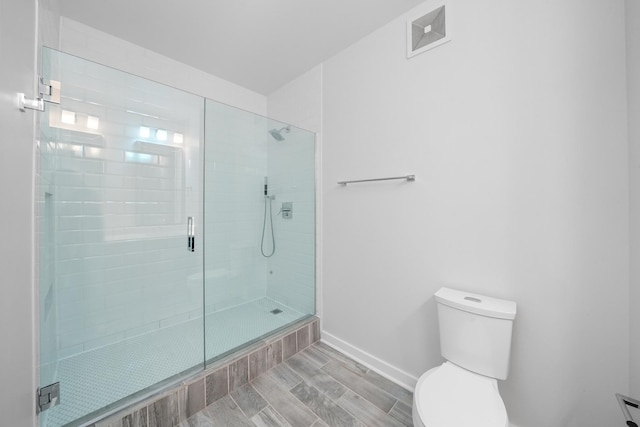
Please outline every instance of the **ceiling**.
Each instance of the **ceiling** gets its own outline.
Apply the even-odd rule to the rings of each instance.
[[[425,0],[89,0],[61,0],[62,15],[260,93],[268,94]]]

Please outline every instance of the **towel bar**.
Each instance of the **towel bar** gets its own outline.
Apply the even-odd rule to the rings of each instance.
[[[394,180],[398,180],[415,181],[415,175],[412,174],[410,175],[396,177],[380,178],[367,179],[359,180],[339,181],[338,184],[346,186],[347,184],[354,183],[370,182],[377,181]]]

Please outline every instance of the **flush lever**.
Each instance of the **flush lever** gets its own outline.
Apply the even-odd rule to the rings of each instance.
[[[195,228],[194,217],[188,217],[187,220],[187,224],[188,246],[188,251],[193,252],[195,251]]]

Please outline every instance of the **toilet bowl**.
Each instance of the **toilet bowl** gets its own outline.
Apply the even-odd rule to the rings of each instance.
[[[445,363],[426,372],[419,379],[414,392],[413,411],[413,421],[415,427],[509,427],[506,409],[497,387],[497,380],[461,368],[450,362]]]
[[[512,326],[516,313],[516,304],[513,302],[441,287],[435,295],[438,312],[441,354],[446,361],[441,365],[427,371],[419,378],[414,393],[412,416],[415,427],[508,427],[508,418],[504,403],[499,393],[497,379],[505,380],[508,375],[510,357]]]

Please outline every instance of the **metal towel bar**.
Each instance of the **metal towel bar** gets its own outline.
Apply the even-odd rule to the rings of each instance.
[[[375,181],[398,180],[415,181],[415,175],[412,174],[410,175],[396,177],[378,178],[371,179],[355,180],[343,181],[339,181],[338,184],[346,186],[347,184],[354,183],[370,182]]]

